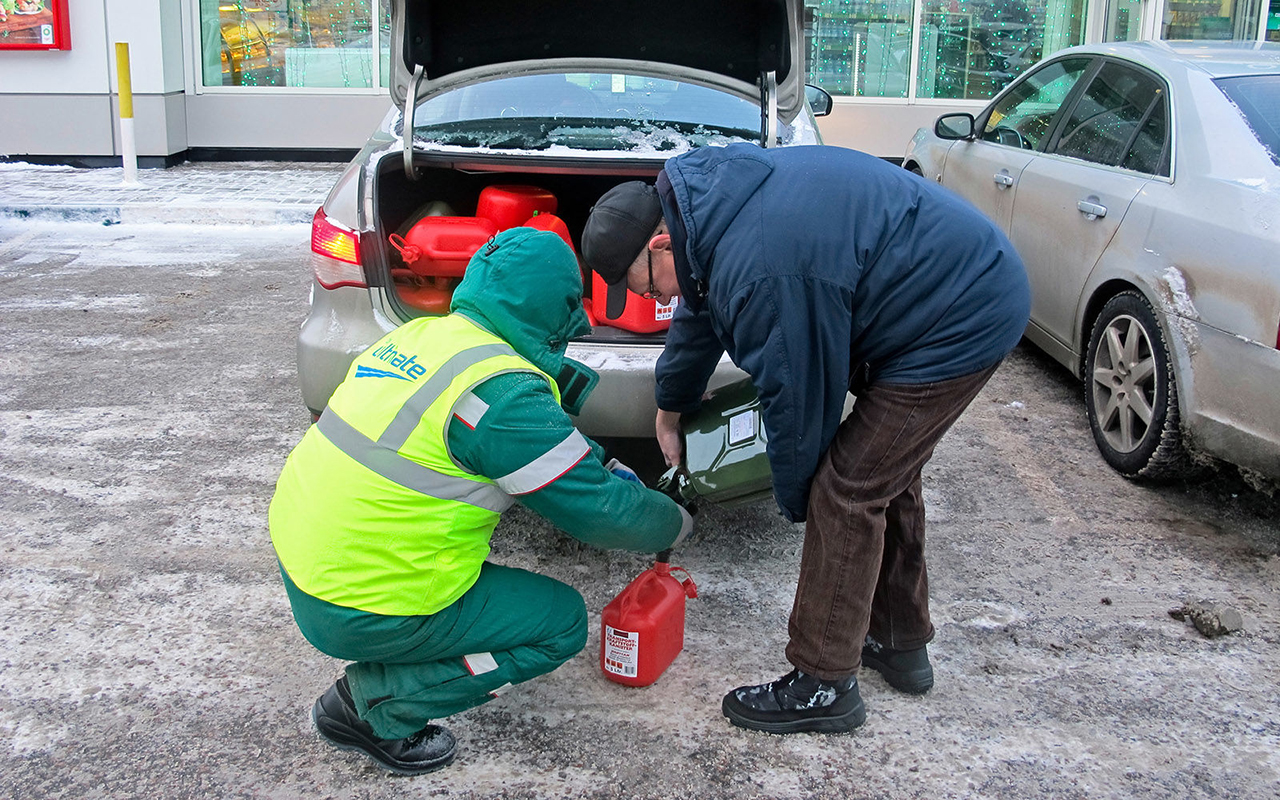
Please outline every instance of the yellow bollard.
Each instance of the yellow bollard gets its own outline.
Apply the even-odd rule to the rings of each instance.
[[[122,156],[122,162],[125,184],[137,184],[137,160],[133,113],[133,102],[128,43],[118,42],[115,45],[117,68],[117,75]]]

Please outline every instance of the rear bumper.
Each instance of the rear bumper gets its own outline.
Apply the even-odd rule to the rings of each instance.
[[[600,376],[599,384],[588,398],[579,417],[574,418],[575,426],[588,436],[637,437],[653,438],[656,412],[654,367],[662,351],[661,345],[649,344],[627,345],[578,342],[569,346],[567,356],[595,370]],[[715,388],[746,376],[726,358],[722,358],[707,387]]]
[[[1267,345],[1246,340],[1202,324],[1196,324],[1197,347],[1193,349],[1187,427],[1194,446],[1216,457],[1280,480],[1280,388],[1280,351]]]

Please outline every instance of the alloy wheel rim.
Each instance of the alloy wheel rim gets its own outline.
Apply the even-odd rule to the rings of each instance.
[[[1092,377],[1092,389],[1096,422],[1108,444],[1118,452],[1129,453],[1136,449],[1146,436],[1153,418],[1157,381],[1155,360],[1149,335],[1140,321],[1130,315],[1120,315],[1113,319],[1104,330],[1094,358]]]

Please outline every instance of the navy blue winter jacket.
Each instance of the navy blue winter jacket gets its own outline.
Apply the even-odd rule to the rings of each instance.
[[[658,408],[681,412],[695,410],[722,352],[751,376],[761,400],[776,500],[789,520],[804,521],[811,479],[838,426],[855,369],[870,382],[920,384],[964,376],[997,364],[1018,342],[1029,317],[1030,293],[1024,268],[1011,243],[987,218],[955,194],[878,158],[849,149],[824,146],[765,149],[746,144],[703,148],[669,159],[657,182],[665,217],[671,229],[682,298],[656,369]]]

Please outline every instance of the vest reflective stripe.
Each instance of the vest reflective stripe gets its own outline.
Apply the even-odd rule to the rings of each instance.
[[[514,500],[497,486],[443,474],[401,456],[395,450],[373,441],[341,419],[332,409],[326,409],[315,426],[335,446],[349,457],[381,476],[399,485],[436,499],[453,500],[499,513],[510,507]]]
[[[514,501],[489,477],[473,474],[450,457],[446,435],[457,405],[474,387],[495,376],[511,372],[533,373],[544,379],[558,401],[559,393],[553,379],[492,333],[462,315],[416,319],[402,326],[356,358],[322,416],[288,457],[269,510],[271,537],[281,564],[294,584],[306,594],[341,606],[393,616],[434,614],[469,590],[490,550],[490,537],[502,511]]]
[[[560,443],[525,466],[502,477],[495,479],[495,483],[505,492],[510,495],[528,494],[542,488],[570,470],[590,452],[590,446],[583,435],[575,429]]]
[[[452,414],[473,430],[477,426],[489,409],[488,404],[469,391],[455,404]]]
[[[487,358],[498,355],[516,356],[514,350],[505,344],[486,344],[469,348],[454,355],[421,387],[412,395],[378,439],[378,444],[393,450],[398,450],[405,444],[427,410],[463,371]]]

